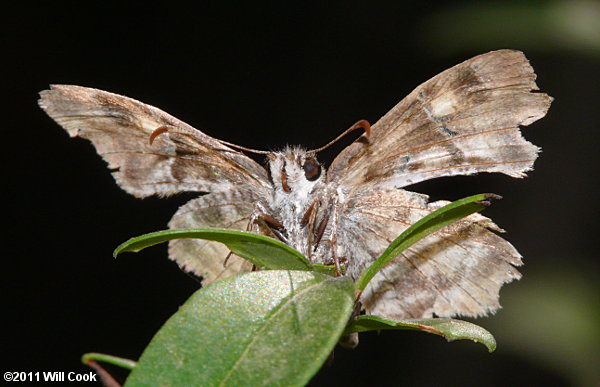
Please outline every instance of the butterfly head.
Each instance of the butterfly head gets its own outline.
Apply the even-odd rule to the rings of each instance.
[[[276,192],[286,195],[290,195],[306,197],[313,191],[315,187],[325,180],[325,169],[317,160],[314,153],[297,147],[286,147],[282,151],[270,153],[268,156],[269,169],[272,183]]]

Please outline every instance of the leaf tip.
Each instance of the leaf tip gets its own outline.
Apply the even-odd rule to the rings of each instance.
[[[113,252],[113,258],[117,258],[117,256],[123,253],[128,252],[137,252],[141,250],[142,249],[135,249],[134,246],[129,242],[132,240],[130,240],[119,245]]]
[[[493,353],[496,349],[497,348],[497,344],[495,340],[492,335],[490,340],[486,342],[482,342],[487,348],[489,353]],[[476,340],[473,341],[477,342]]]
[[[112,253],[113,258],[118,258],[116,257],[122,253],[122,252],[127,251],[122,248],[122,245],[120,245],[113,251],[113,255]]]

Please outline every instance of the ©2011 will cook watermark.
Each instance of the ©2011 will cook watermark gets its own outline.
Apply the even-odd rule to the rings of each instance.
[[[32,371],[28,372],[20,371],[8,371],[4,373],[4,381],[9,382],[93,382],[98,381],[97,374],[93,371],[85,373],[58,371],[38,371],[36,372]]]

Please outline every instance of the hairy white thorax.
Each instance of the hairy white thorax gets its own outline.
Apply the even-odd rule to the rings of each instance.
[[[307,227],[307,223],[311,221],[309,209],[313,207],[311,211],[318,211],[321,199],[327,188],[325,168],[316,159],[314,154],[299,147],[286,147],[281,151],[270,153],[268,157],[268,166],[273,186],[272,196],[267,204],[271,215],[281,223],[285,231],[286,242],[310,258],[311,254],[310,248],[309,233],[314,233],[314,223],[317,216],[315,212],[312,227]]]

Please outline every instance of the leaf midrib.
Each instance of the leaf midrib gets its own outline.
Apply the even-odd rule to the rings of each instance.
[[[256,341],[267,326],[269,321],[273,319],[290,305],[300,296],[314,287],[322,284],[328,281],[333,280],[328,278],[324,280],[308,286],[290,297],[271,313],[269,317],[264,319],[264,322],[260,328],[256,332],[253,337],[248,343],[245,348],[236,361],[225,376],[219,385],[220,386],[225,386],[225,384],[232,375],[246,355],[248,353],[249,349]]]

